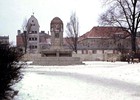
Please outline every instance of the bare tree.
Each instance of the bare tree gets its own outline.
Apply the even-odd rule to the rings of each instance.
[[[140,0],[105,0],[106,4],[112,4],[109,7],[109,8],[106,12],[102,14],[99,20],[100,24],[105,25],[109,25],[118,26],[124,28],[130,32],[131,42],[131,46],[132,50],[136,52],[136,37],[138,30],[140,27]]]
[[[23,29],[22,39],[24,47],[24,53],[26,54],[27,53],[28,43],[28,35],[30,31],[31,27],[31,25],[29,25],[27,19],[25,18],[24,22],[23,20],[22,31]]]
[[[77,46],[78,42],[79,30],[79,23],[78,19],[76,15],[76,13],[72,13],[70,17],[70,20],[67,24],[66,28],[67,28],[66,32],[67,34],[66,41],[71,49],[75,51],[77,54]]]

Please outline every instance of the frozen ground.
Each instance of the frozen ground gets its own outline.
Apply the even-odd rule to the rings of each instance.
[[[63,66],[36,66],[30,65],[25,69],[23,70],[24,76],[24,77],[15,87],[19,92],[17,96],[15,96],[14,100],[140,100],[140,63],[138,64],[128,64],[125,62],[114,62],[116,63],[108,62],[84,62],[87,64],[83,65]]]

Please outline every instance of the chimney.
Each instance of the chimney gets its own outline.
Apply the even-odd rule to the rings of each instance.
[[[24,34],[28,32],[27,31],[23,31]]]
[[[41,33],[45,33],[45,31],[41,31]]]
[[[21,31],[19,30],[17,31],[18,35],[21,34]]]

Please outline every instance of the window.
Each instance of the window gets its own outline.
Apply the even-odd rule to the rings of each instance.
[[[37,37],[31,37],[30,36],[29,41],[37,41]]]
[[[29,42],[31,39],[32,38],[29,38]]]
[[[29,48],[32,49],[37,49],[37,45],[30,45]]]
[[[37,47],[35,44],[34,48],[36,49]]]
[[[36,36],[35,39],[36,40],[37,40]]]

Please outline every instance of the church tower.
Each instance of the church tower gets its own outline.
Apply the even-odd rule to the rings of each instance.
[[[38,53],[39,51],[39,26],[40,28],[38,21],[34,16],[35,15],[31,15],[31,17],[29,19],[26,27],[27,29],[28,43],[27,42],[28,46],[27,44],[28,49],[28,52],[31,53]]]

